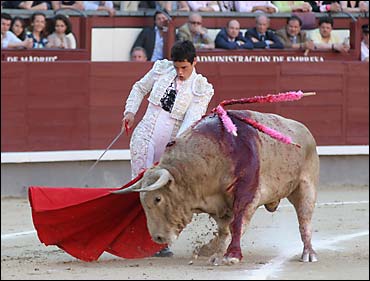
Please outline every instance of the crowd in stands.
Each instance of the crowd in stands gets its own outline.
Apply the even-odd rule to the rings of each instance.
[[[45,14],[40,11],[36,11],[31,16],[29,20],[29,25],[26,25],[26,22],[23,18],[17,17],[12,18],[8,13],[1,13],[1,48],[16,49],[16,48],[37,49],[47,48],[68,49],[76,49],[76,40],[72,32],[72,26],[68,17],[62,14],[57,14],[47,25],[47,20]]]
[[[122,11],[136,11],[146,9],[162,9],[168,12],[177,10],[178,11],[209,12],[247,12],[249,13],[262,12],[270,14],[274,13],[305,12],[368,12],[369,5],[368,1],[113,1],[115,6]]]
[[[40,11],[45,10],[55,10],[64,9],[68,8],[83,11],[90,11],[88,10],[99,11],[97,10],[108,11],[109,15],[114,16],[116,11],[113,4],[113,1],[1,1],[2,8],[19,9],[36,10]]]
[[[240,23],[236,20],[230,20],[225,27],[220,30],[214,41],[209,37],[207,29],[203,26],[201,13],[195,12],[190,12],[187,23],[178,28],[177,35],[177,40],[188,40],[192,41],[197,49],[206,49],[210,50],[216,48],[225,49],[299,49],[308,51],[311,50],[330,50],[345,53],[350,50],[349,38],[342,39],[332,32],[334,23],[332,17],[328,16],[321,17],[319,20],[319,27],[308,36],[302,29],[302,19],[297,15],[293,15],[288,18],[286,26],[280,30],[274,31],[269,29],[270,21],[267,13],[259,13],[256,17],[256,23],[254,27],[249,27],[244,35],[240,30]],[[162,48],[157,48],[156,45],[163,46],[163,35],[161,32],[166,24],[168,19],[165,12],[157,11],[154,17],[154,26],[145,28],[139,35],[132,48],[140,46],[143,47],[148,55],[148,60],[154,61],[163,58],[163,52]],[[162,50],[162,52],[157,52],[155,57],[152,56],[154,49]]]
[[[2,7],[7,8],[37,10],[27,22],[19,17],[9,18],[9,15],[2,15],[2,48],[60,48],[71,49],[76,48],[76,41],[73,35],[71,24],[67,16],[57,14],[49,25],[42,10],[56,10],[69,8],[84,11],[106,11],[109,16],[114,16],[118,10],[127,11],[154,10],[154,25],[143,28],[131,49],[131,59],[155,61],[164,57],[163,51],[164,37],[170,17],[168,12],[175,11],[189,11],[188,21],[177,29],[176,40],[191,40],[197,49],[211,50],[216,48],[223,49],[285,49],[318,50],[329,50],[345,53],[349,51],[349,38],[340,38],[333,32],[334,26],[333,18],[329,15],[336,12],[355,13],[369,12],[369,1],[1,1]],[[255,26],[242,27],[246,29],[242,34],[240,23],[234,19],[230,20],[225,27],[220,30],[214,40],[212,39],[203,23],[201,12],[235,12],[256,13],[256,22]],[[329,14],[320,18],[318,28],[308,34],[303,29],[305,22],[304,14],[312,14],[312,12]],[[288,19],[285,27],[277,31],[269,29],[270,21],[269,15],[275,13],[287,13],[291,15]],[[368,53],[368,32],[363,27],[362,54]]]
[[[114,16],[117,10],[124,11],[137,11],[150,9],[170,11],[215,12],[239,12],[256,13],[261,12],[269,14],[276,13],[305,12],[344,12],[353,13],[368,12],[369,8],[369,1],[0,1],[3,8],[36,10],[57,10],[63,8],[69,8],[84,11],[107,11],[110,16]]]

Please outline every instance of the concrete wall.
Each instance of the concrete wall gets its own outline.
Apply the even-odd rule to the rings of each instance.
[[[29,186],[73,187],[120,187],[127,183],[131,178],[130,163],[127,159],[124,161],[102,161],[97,164],[93,170],[87,174],[89,168],[93,165],[95,161],[52,162],[36,163],[13,163],[1,164],[1,196],[27,196],[27,191]]]
[[[88,186],[95,187],[119,187],[127,183],[130,179],[130,164],[129,160],[117,160],[113,161],[100,161],[88,175],[83,183],[80,182],[95,161],[76,161],[54,162],[30,163],[1,163],[1,197],[13,196],[18,197],[26,197],[28,186],[49,186],[72,187]],[[369,155],[337,156],[322,155],[320,158],[320,187],[344,185],[369,185]]]
[[[369,155],[356,155],[354,156],[320,156],[320,185],[323,186],[350,185],[369,185]]]
[[[130,61],[130,51],[137,37],[141,31],[141,28],[92,28],[92,33],[91,61]]]

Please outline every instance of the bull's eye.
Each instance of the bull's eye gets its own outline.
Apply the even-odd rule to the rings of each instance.
[[[154,200],[157,205],[161,200],[161,197],[159,196],[157,196],[157,198],[156,196]]]

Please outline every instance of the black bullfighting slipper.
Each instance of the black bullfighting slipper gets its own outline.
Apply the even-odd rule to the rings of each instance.
[[[167,247],[165,247],[165,248],[159,251],[152,256],[154,257],[172,257],[174,255],[172,251]]]

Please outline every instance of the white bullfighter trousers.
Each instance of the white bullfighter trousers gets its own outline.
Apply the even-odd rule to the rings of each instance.
[[[149,103],[148,108],[143,118],[135,129],[130,142],[132,178],[135,178],[143,169],[151,167],[154,163],[158,161],[164,152],[167,144],[171,141],[176,122],[176,119],[170,118],[170,113],[164,110],[159,106]]]

